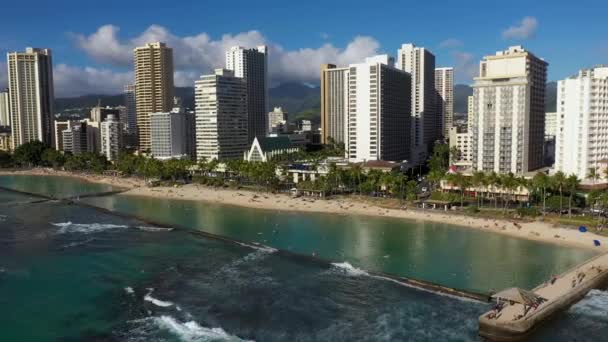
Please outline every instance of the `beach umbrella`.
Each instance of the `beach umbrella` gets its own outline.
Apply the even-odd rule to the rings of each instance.
[[[579,231],[585,233],[583,232],[587,232],[587,228],[584,226],[580,226],[579,229]]]
[[[600,246],[601,244],[599,240],[593,240],[594,244],[594,246]]]
[[[510,301],[526,305],[531,305],[538,302],[540,297],[533,292],[518,288],[514,288],[510,288],[499,292],[493,295],[492,294],[492,298],[503,300]]]

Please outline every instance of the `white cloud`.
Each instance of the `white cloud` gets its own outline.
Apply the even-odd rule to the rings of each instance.
[[[67,97],[78,96],[88,94],[119,94],[125,85],[133,82],[133,72],[117,72],[112,70],[89,67],[82,68],[70,66],[63,64],[54,65],[53,73],[55,90],[55,97]]]
[[[94,60],[116,66],[127,67],[132,64],[132,51],[134,47],[150,42],[163,41],[174,50],[174,62],[176,70],[175,81],[176,85],[191,85],[193,80],[197,78],[202,74],[225,65],[225,51],[230,47],[236,45],[247,47],[253,47],[266,44],[269,48],[269,72],[272,84],[287,81],[310,82],[318,83],[319,64],[331,62],[343,65],[361,61],[366,57],[377,54],[379,47],[379,43],[371,37],[361,36],[356,37],[343,49],[327,43],[317,48],[305,48],[297,50],[286,50],[281,45],[271,42],[258,31],[253,30],[236,34],[226,34],[215,40],[206,33],[200,33],[196,35],[180,37],[173,34],[167,29],[158,25],[153,25],[137,36],[130,39],[122,40],[118,37],[119,28],[112,25],[106,25],[99,28],[95,33],[88,35],[74,34],[76,45]]]
[[[460,47],[464,45],[462,41],[454,38],[449,38],[439,43],[439,48],[442,49],[452,49]]]
[[[521,22],[514,26],[508,28],[502,32],[502,36],[504,39],[508,39],[523,40],[531,38],[535,36],[538,26],[538,22],[535,17],[527,16],[521,20]]]
[[[478,76],[478,62],[473,54],[466,52],[459,51],[455,51],[451,54],[454,61],[455,78],[457,83],[461,83],[468,84],[472,83],[472,78]]]

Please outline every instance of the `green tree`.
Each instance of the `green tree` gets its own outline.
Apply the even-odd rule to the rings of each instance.
[[[14,166],[13,157],[9,152],[0,150],[0,168],[9,168]]]
[[[538,172],[532,179],[532,183],[537,190],[541,192],[542,207],[542,211],[543,217],[546,213],[546,191],[547,189],[550,185],[550,179],[546,174],[542,172]]]
[[[477,172],[474,172],[471,179],[471,183],[476,189],[475,194],[477,201],[477,203],[478,207],[482,205],[484,204],[479,200],[483,201],[482,197],[484,197],[479,195],[479,190],[477,189],[484,187],[485,185],[485,179],[486,177],[484,172],[480,171],[475,171]]]
[[[567,190],[569,194],[569,204],[568,202],[569,208],[568,212],[570,219],[572,216],[572,201],[573,197],[576,193],[577,188],[580,184],[580,180],[578,178],[575,174],[573,174],[568,177],[567,177],[564,185]]]
[[[600,177],[600,175],[597,167],[590,167],[587,174],[587,178],[592,179],[593,184],[597,183],[596,182]]]
[[[63,166],[67,158],[60,152],[56,150],[51,148],[46,148],[43,152],[41,156],[41,164],[51,167],[55,168],[59,168]]]
[[[551,179],[554,188],[558,190],[560,194],[560,200],[559,215],[561,218],[563,207],[563,191],[566,184],[566,177],[564,173],[560,171],[558,171]]]
[[[26,166],[30,167],[37,166],[41,165],[42,161],[42,155],[46,149],[50,148],[43,143],[39,141],[31,141],[21,145],[14,150],[13,157],[14,161],[21,166]]]

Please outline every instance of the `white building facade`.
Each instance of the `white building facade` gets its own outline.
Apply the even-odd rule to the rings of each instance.
[[[154,158],[163,160],[166,159],[180,159],[189,157],[187,142],[188,136],[186,129],[187,118],[184,110],[180,108],[176,108],[170,112],[162,113],[154,113],[150,115],[151,123],[151,153]]]
[[[9,94],[8,89],[4,91],[0,91],[0,126],[10,126],[10,119]]]
[[[321,68],[321,123],[322,143],[327,144],[331,141],[338,143],[346,143],[347,120],[349,109],[349,89],[348,85],[349,75],[349,67],[338,68],[332,64],[324,64]]]
[[[113,115],[109,115],[100,125],[101,152],[109,161],[113,161],[117,158],[123,147],[123,124]]]
[[[544,108],[547,68],[548,64],[520,46],[511,46],[507,50],[498,52],[493,56],[487,56],[480,62],[479,73],[473,86],[473,107],[474,117],[471,123],[472,132],[473,168],[480,171],[521,174],[538,169],[544,166],[543,153],[545,112]]]
[[[460,167],[470,167],[472,158],[471,140],[471,136],[466,129],[462,129],[458,127],[451,127],[448,134],[449,138],[449,146],[451,151],[455,146],[460,152],[460,158],[457,160],[451,160],[451,163],[456,165]]]
[[[608,157],[608,67],[597,67],[597,68],[581,70],[578,75],[558,82],[557,95],[556,140],[555,171],[561,171],[568,175],[573,173],[581,180],[587,180],[591,169],[600,170]]]
[[[233,46],[226,53],[226,69],[233,71],[235,77],[242,78],[246,81],[247,95],[248,127],[248,143],[251,143],[256,136],[263,137],[268,133],[268,89],[269,85],[268,80],[268,48],[265,46],[259,46],[254,49],[248,49],[238,46]]]
[[[450,130],[453,125],[454,101],[454,69],[450,67],[435,68],[435,87],[437,96],[436,103],[436,107],[443,130],[443,136],[448,138]]]
[[[397,67],[411,75],[411,112],[412,122],[411,126],[412,134],[412,162],[418,164],[423,163],[426,159],[433,146],[434,142],[442,136],[442,124],[436,109],[435,74],[435,57],[429,50],[422,47],[418,47],[413,44],[404,44],[398,51],[398,60]]]
[[[233,71],[222,69],[216,69],[215,74],[205,75],[195,82],[196,124],[196,152],[197,160],[208,159],[241,159],[248,146],[248,123],[247,100],[247,84],[243,78],[235,77]]]
[[[14,148],[31,141],[38,140],[50,146],[55,146],[54,137],[53,109],[54,99],[52,60],[51,49],[27,48],[25,52],[13,52],[7,54],[10,111],[11,115],[11,135]]]
[[[361,162],[373,160],[402,161],[408,160],[410,155],[411,119],[411,102],[407,94],[411,94],[411,79],[408,73],[394,67],[394,59],[385,54],[369,58],[363,63],[349,65],[349,93],[348,97],[349,107],[345,140],[346,144],[346,152],[350,162]]]

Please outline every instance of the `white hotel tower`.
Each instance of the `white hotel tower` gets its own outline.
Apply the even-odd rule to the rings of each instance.
[[[608,67],[597,67],[592,69],[581,70],[578,75],[558,82],[557,97],[556,155],[555,166],[555,171],[561,171],[568,175],[575,174],[579,179],[584,180],[588,178],[589,171],[593,168],[600,173],[601,164],[605,164],[608,157]]]
[[[523,174],[544,167],[543,153],[545,112],[544,108],[547,68],[548,64],[520,46],[513,46],[492,56],[487,56],[480,62],[479,77],[475,77],[472,108],[474,116],[470,126],[472,130],[473,169],[488,172]]]

